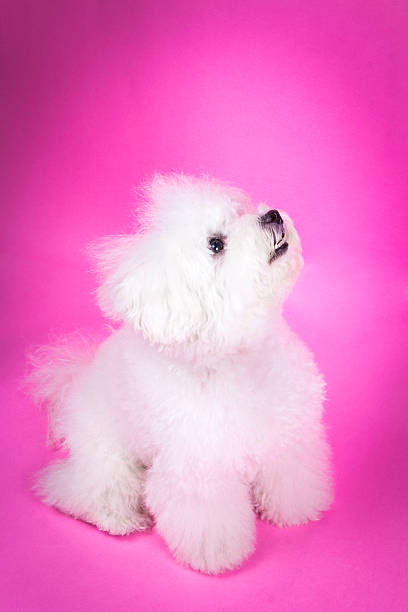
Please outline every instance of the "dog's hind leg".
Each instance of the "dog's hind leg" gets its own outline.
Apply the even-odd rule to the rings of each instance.
[[[64,440],[64,446],[69,452],[69,457],[53,463],[42,470],[37,476],[35,489],[44,502],[66,513],[94,524],[100,529],[113,534],[125,534],[137,530],[144,530],[149,527],[150,518],[143,509],[143,494],[145,470],[137,455],[123,445],[122,432],[118,430],[120,406],[114,407],[117,400],[117,383],[104,375],[106,364],[75,345],[68,337],[64,342],[51,347],[43,347],[36,351],[31,360],[34,367],[28,381],[34,399],[48,408],[53,439]]]
[[[150,518],[143,508],[143,496],[145,469],[136,452],[132,452],[123,445],[110,404],[115,399],[106,397],[106,389],[100,389],[96,382],[87,371],[86,375],[75,382],[56,415],[55,429],[59,438],[64,438],[64,445],[69,452],[69,457],[53,463],[42,470],[37,477],[35,489],[44,502],[68,514],[94,524],[100,529],[116,535],[126,534],[136,530],[142,531],[150,526]]]
[[[138,462],[113,453],[101,446],[89,455],[79,456],[74,454],[68,458],[51,464],[38,473],[35,489],[44,502],[65,513],[96,525],[100,529],[115,535],[123,535],[136,531],[142,531],[150,528],[151,520],[143,505],[143,492],[145,469],[143,465]]]

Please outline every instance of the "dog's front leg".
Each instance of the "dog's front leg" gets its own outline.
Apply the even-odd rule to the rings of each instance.
[[[303,524],[310,520],[316,520],[320,518],[321,512],[328,509],[332,503],[333,491],[330,462],[330,451],[325,439],[324,432],[320,427],[316,426],[312,431],[305,431],[292,442],[283,445],[263,461],[253,485],[253,491],[255,507],[261,518],[268,520],[280,526],[290,526]]]
[[[146,502],[156,521],[156,527],[177,559],[197,570],[215,574],[237,567],[253,551],[255,535],[255,522],[248,487],[230,472],[223,474],[220,468],[204,469],[200,460],[190,457],[184,459],[184,463],[170,469],[169,464],[164,457],[158,457],[148,473],[146,487]]]

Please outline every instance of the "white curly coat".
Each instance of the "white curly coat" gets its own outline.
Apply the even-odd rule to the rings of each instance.
[[[245,193],[212,179],[158,174],[145,189],[145,204],[136,234],[104,240],[94,249],[102,276],[97,298],[104,314],[123,324],[95,349],[78,351],[70,339],[58,346],[41,348],[35,354],[31,383],[35,400],[48,405],[54,438],[63,439],[70,456],[48,466],[38,474],[36,489],[46,503],[114,535],[148,529],[152,520],[178,560],[206,573],[219,573],[237,566],[255,549],[255,513],[278,525],[298,525],[317,518],[331,505],[332,491],[329,450],[321,420],[324,383],[311,354],[282,318],[282,303],[295,281],[302,264],[299,240],[290,218],[282,212],[288,251],[276,259],[274,235],[259,224],[259,215],[268,209],[261,204],[256,213]],[[215,255],[208,246],[212,237],[223,240],[224,249]]]

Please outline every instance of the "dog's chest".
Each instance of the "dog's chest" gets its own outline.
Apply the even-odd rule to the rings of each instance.
[[[148,394],[151,400],[151,431],[156,447],[172,446],[180,453],[210,457],[215,461],[229,461],[242,466],[250,458],[254,460],[264,454],[272,446],[276,424],[276,420],[270,398],[262,380],[264,373],[251,362],[239,360],[231,363],[222,364],[217,368],[202,368],[195,370],[171,364],[161,374],[161,380],[151,386]]]

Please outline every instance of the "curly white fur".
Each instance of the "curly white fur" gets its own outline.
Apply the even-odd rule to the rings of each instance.
[[[292,287],[302,263],[299,239],[289,217],[282,212],[288,251],[277,259],[273,233],[261,226],[246,194],[213,179],[157,175],[145,189],[146,203],[138,234],[104,240],[93,249],[102,276],[97,298],[103,312],[123,325],[94,350],[73,358],[71,343],[38,352],[31,380],[37,400],[49,404],[55,438],[64,439],[70,457],[47,466],[38,476],[36,489],[45,502],[115,535],[148,528],[152,519],[177,559],[203,572],[217,573],[236,567],[254,550],[255,512],[279,525],[298,525],[316,518],[331,505],[332,493],[328,448],[322,424],[323,381],[309,351],[288,327],[282,316],[282,303]],[[215,255],[209,248],[211,237],[223,239],[224,249]]]

